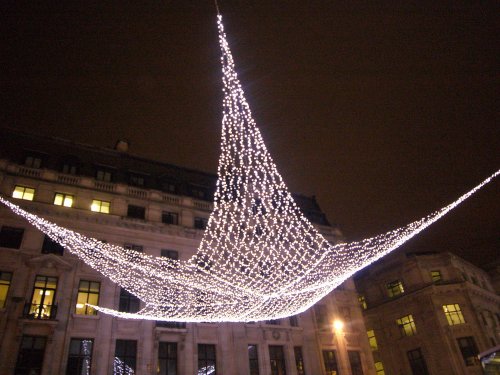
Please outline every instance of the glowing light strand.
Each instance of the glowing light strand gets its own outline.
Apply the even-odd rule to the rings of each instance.
[[[93,306],[99,311],[124,318],[195,322],[206,321],[253,321],[283,318],[304,311],[357,271],[393,250],[442,217],[498,175],[499,171],[446,207],[406,226],[375,237],[348,244],[330,244],[302,214],[294,201],[265,146],[261,134],[256,126],[234,67],[234,63],[219,14],[218,21],[224,93],[221,149],[214,206],[196,255],[184,262],[151,256],[96,240],[57,225],[28,212],[0,197],[1,202],[98,271],[140,298],[146,306],[136,314],[122,313],[109,308]]]

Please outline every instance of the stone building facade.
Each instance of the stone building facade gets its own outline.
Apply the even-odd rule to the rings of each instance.
[[[46,237],[40,232],[2,206],[0,212],[0,375],[114,374],[265,375],[374,375],[375,370],[354,282],[349,280],[311,309],[297,316],[282,320],[244,324],[172,323],[127,320],[98,313],[87,306],[86,302],[129,312],[137,311],[141,303],[137,298],[102,276]],[[133,156],[127,152],[127,143],[121,142],[115,150],[98,148],[58,139],[23,133],[5,128],[0,130],[0,194],[30,211],[66,227],[103,241],[124,246],[153,255],[185,260],[194,255],[211,209],[216,176]],[[338,242],[342,234],[335,226],[331,226],[313,198],[297,195],[296,200],[306,215],[331,242]]]
[[[415,375],[478,375],[483,373],[477,355],[482,352],[494,347],[500,343],[500,297],[495,291],[487,273],[464,260],[448,252],[438,253],[419,253],[407,254],[397,251],[359,273],[355,279],[360,298],[365,308],[364,313],[366,327],[374,357],[377,374],[396,375],[410,374]]]

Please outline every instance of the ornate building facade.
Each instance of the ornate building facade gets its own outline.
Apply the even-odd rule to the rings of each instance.
[[[120,374],[277,375],[374,375],[375,370],[357,293],[352,280],[347,281],[310,310],[288,319],[243,324],[173,323],[125,320],[98,313],[85,304],[90,303],[127,312],[136,312],[142,304],[137,298],[102,276],[4,207],[0,207],[0,375]],[[127,152],[127,142],[119,142],[115,150],[98,148],[58,139],[23,133],[10,129],[0,129],[0,193],[26,209],[61,225],[95,238],[156,256],[186,260],[195,253],[211,210],[216,176],[133,156]],[[333,244],[342,238],[340,231],[329,223],[313,198],[296,195],[296,200],[306,215]]]
[[[500,297],[495,291],[489,276],[485,271],[450,253],[421,253],[405,254],[399,251],[388,256],[356,275],[355,282],[365,308],[364,317],[371,348],[373,350],[376,369],[384,369],[385,374],[439,375],[443,374],[458,375],[478,375],[484,373],[477,355],[500,344]]]

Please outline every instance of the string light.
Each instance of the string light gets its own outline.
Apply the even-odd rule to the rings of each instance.
[[[340,244],[330,244],[303,215],[294,201],[275,165],[256,126],[234,67],[234,63],[219,14],[218,22],[224,92],[221,150],[218,168],[218,177],[213,210],[196,254],[186,261],[155,257],[100,241],[59,226],[24,210],[0,196],[0,201],[89,265],[145,302],[145,307],[135,314],[120,312],[105,307],[91,306],[102,312],[124,318],[190,322],[253,321],[279,319],[305,311],[357,271],[392,251],[446,214],[498,175],[500,170],[451,204],[409,225],[363,241]]]

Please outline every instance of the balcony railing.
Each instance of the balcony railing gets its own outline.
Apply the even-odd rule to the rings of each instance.
[[[57,311],[57,305],[36,304],[32,304],[26,301],[23,311],[23,318],[28,319],[52,320],[56,319]]]

